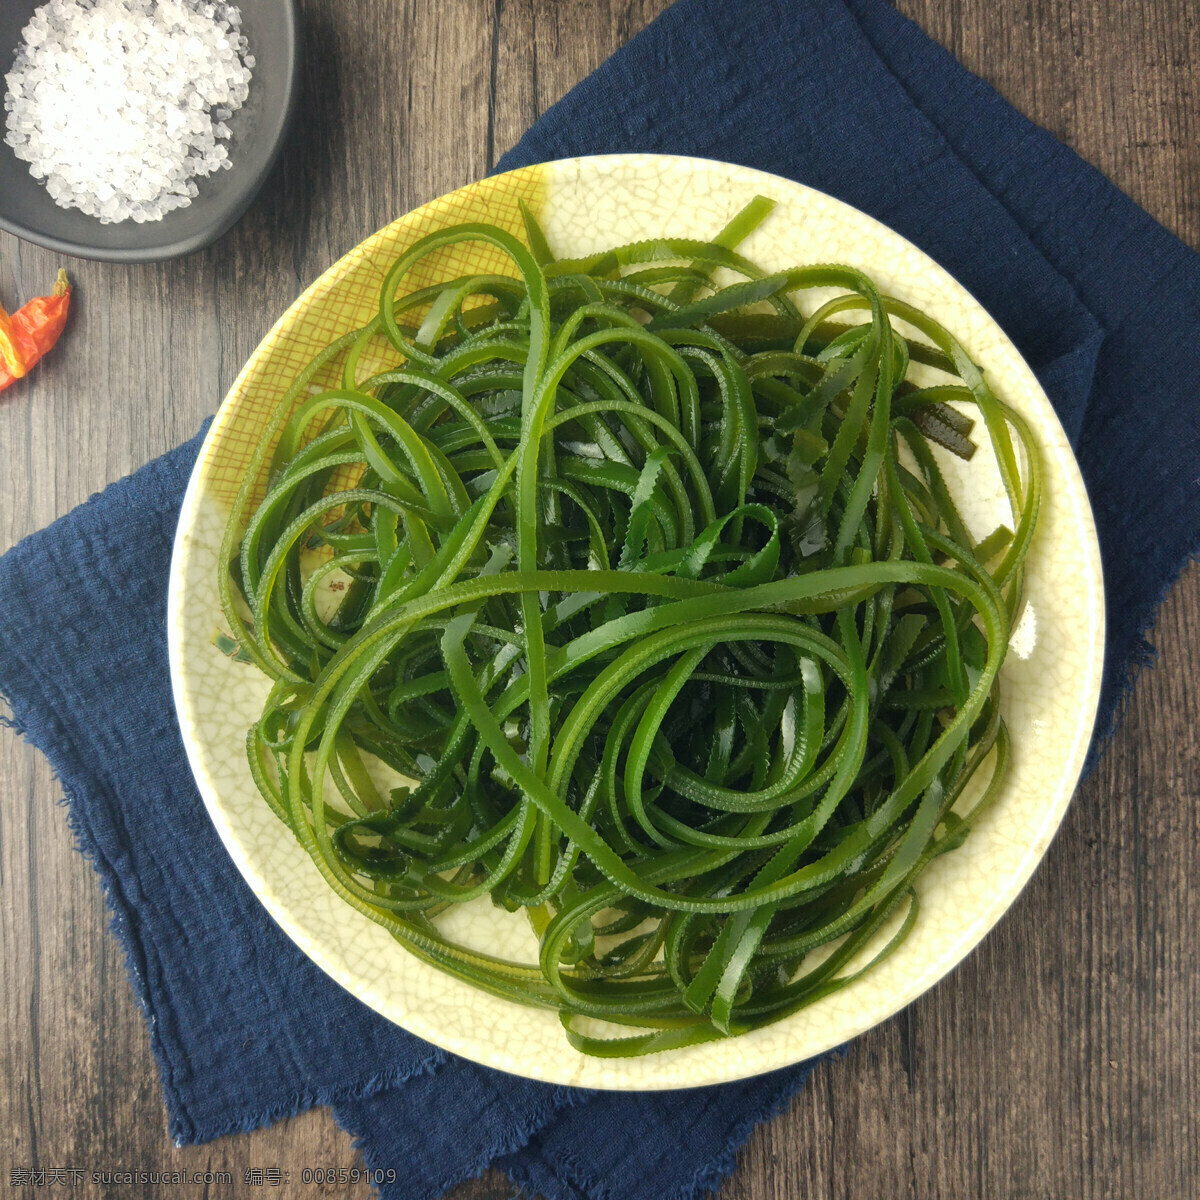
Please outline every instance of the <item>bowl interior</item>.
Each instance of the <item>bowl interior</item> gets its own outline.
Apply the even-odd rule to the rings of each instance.
[[[130,220],[106,225],[76,209],[60,208],[8,145],[0,141],[0,227],[21,237],[78,257],[118,261],[148,261],[176,256],[201,248],[225,232],[244,211],[264,181],[277,154],[293,104],[296,83],[297,35],[293,0],[238,0],[245,32],[256,60],[248,100],[229,122],[231,168],[197,180],[199,193],[190,205],[167,214],[162,220],[140,224]],[[11,69],[23,28],[39,4],[39,0],[4,0],[0,7],[0,78]]]
[[[550,1082],[614,1089],[678,1088],[719,1083],[786,1066],[834,1047],[891,1015],[943,977],[975,946],[1011,904],[1049,846],[1078,779],[1094,718],[1102,660],[1103,600],[1097,543],[1086,492],[1060,423],[1024,360],[988,314],[937,263],[893,232],[845,204],[796,183],[728,164],[652,155],[617,155],[544,164],[481,181],[411,212],[360,245],[301,296],[248,361],[213,423],[189,485],[177,532],[168,608],[171,671],[181,730],[198,785],[219,834],[249,884],[287,934],[328,973],[366,1004],[424,1039],[483,1064]],[[230,657],[216,590],[221,534],[253,451],[279,398],[300,368],[337,336],[363,325],[377,310],[380,282],[393,259],[422,235],[462,220],[489,221],[521,237],[520,198],[535,210],[557,255],[586,255],[622,242],[662,236],[710,237],[757,192],[774,198],[779,206],[741,249],[767,270],[838,260],[862,268],[886,291],[922,308],[958,336],[1000,396],[1030,421],[1044,458],[1045,497],[1026,573],[1026,610],[1002,673],[1003,710],[1012,735],[1013,761],[1000,795],[960,848],[933,861],[918,881],[922,912],[911,935],[893,955],[851,986],[776,1024],[740,1037],[638,1059],[590,1059],[570,1047],[555,1014],[492,997],[415,959],[380,927],[341,901],[253,786],[244,754],[245,732],[260,713],[269,682],[254,667]],[[484,900],[439,918],[450,937],[493,954],[535,962],[536,944],[527,924]],[[941,460],[969,527],[980,537],[1003,517],[1003,487],[982,453],[968,466]],[[504,269],[501,261],[477,251],[428,263],[430,275],[409,279],[413,288],[463,273]],[[336,361],[311,386],[333,382]]]

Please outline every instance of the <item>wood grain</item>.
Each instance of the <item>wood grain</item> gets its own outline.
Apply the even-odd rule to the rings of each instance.
[[[819,1069],[790,1112],[751,1136],[722,1200],[996,1197],[1179,1200],[1200,1195],[1200,891],[1200,696],[1193,676],[1200,653],[1200,569],[1191,569],[1165,602],[1153,635],[1162,661],[1140,678],[1121,728],[1096,775],[1082,788],[1044,865],[1002,924],[953,975],[895,1019],[856,1041],[842,1060]],[[665,0],[306,0],[305,111],[266,190],[239,226],[216,247],[176,263],[131,267],[76,262],[74,327],[35,381],[0,404],[0,549],[186,437],[217,404],[242,362],[297,291],[354,244],[395,215],[482,174],[536,116],[665,7]],[[215,1197],[241,1195],[247,1166],[291,1169],[294,1183],[268,1193],[366,1198],[368,1189],[300,1187],[302,1166],[353,1166],[352,1145],[324,1111],[182,1151],[169,1145],[154,1064],[94,877],[74,852],[55,784],[43,759],[7,731],[0,732],[0,1188],[12,1166],[227,1170],[234,1183],[203,1190]],[[899,0],[899,7],[1025,112],[1076,148],[1185,241],[1200,247],[1200,12],[1181,0]],[[53,278],[57,256],[0,234],[0,296],[31,296]],[[492,1173],[453,1192],[454,1200],[500,1200],[513,1188]]]

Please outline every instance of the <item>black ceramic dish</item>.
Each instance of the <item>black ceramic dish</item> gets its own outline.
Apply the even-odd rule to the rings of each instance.
[[[162,220],[140,224],[130,220],[108,225],[75,209],[60,208],[0,137],[0,227],[19,237],[76,257],[108,261],[143,262],[172,258],[199,250],[225,233],[244,212],[264,182],[278,154],[298,96],[298,36],[295,0],[236,0],[243,16],[243,28],[256,61],[247,102],[230,120],[232,167],[196,181],[200,192],[190,205],[167,214]],[[3,75],[10,71],[22,29],[42,0],[0,0],[0,96],[4,92]]]

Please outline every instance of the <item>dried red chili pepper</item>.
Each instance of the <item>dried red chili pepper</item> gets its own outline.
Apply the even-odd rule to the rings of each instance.
[[[26,374],[56,343],[65,325],[69,309],[71,288],[65,270],[60,270],[52,293],[30,301],[10,317],[0,306],[0,391]]]

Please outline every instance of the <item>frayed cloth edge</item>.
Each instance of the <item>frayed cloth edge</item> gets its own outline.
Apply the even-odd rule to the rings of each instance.
[[[16,713],[16,708],[6,690],[0,688],[0,698],[9,708],[11,715],[0,715],[0,723],[16,732],[27,745],[45,757],[51,766],[52,777],[62,793],[55,801],[62,808],[77,851],[98,875],[108,918],[108,928],[120,947],[133,994],[146,1022],[163,1092],[169,1134],[176,1145],[186,1144],[193,1123],[172,1076],[176,1068],[163,1040],[160,1021],[149,994],[147,954],[131,925],[129,906],[121,894],[120,877],[101,852],[85,822],[73,790],[65,781],[46,750]]]
[[[841,1057],[847,1047],[841,1046],[796,1068],[802,1072],[799,1078],[790,1078],[767,1100],[739,1122],[728,1136],[721,1151],[709,1161],[697,1169],[688,1181],[675,1190],[662,1195],[658,1200],[695,1200],[716,1190],[736,1169],[738,1155],[755,1128],[781,1114],[807,1084],[813,1071],[823,1063]],[[595,1180],[573,1156],[557,1158],[552,1162],[542,1158],[529,1162],[516,1161],[504,1164],[501,1169],[518,1192],[514,1199],[539,1192],[552,1200],[621,1200],[604,1184]]]
[[[1085,778],[1093,772],[1113,739],[1130,705],[1136,684],[1144,672],[1155,668],[1159,660],[1159,648],[1147,638],[1157,622],[1163,605],[1167,597],[1190,568],[1200,561],[1200,531],[1198,531],[1178,566],[1166,578],[1147,606],[1142,618],[1139,622],[1134,641],[1126,661],[1119,670],[1109,711],[1103,720],[1097,722],[1081,776]]]
[[[193,1126],[187,1139],[175,1136],[175,1145],[197,1144],[235,1133],[248,1133],[309,1110],[314,1107],[323,1106],[336,1110],[337,1105],[365,1100],[436,1069],[444,1059],[444,1052],[430,1045],[430,1053],[417,1064],[378,1073],[351,1086],[297,1093],[262,1112],[211,1125]]]
[[[62,808],[77,851],[99,878],[108,917],[108,927],[122,951],[132,991],[145,1020],[162,1089],[169,1136],[176,1147],[207,1142],[229,1134],[250,1132],[320,1105],[329,1106],[364,1099],[434,1069],[446,1056],[434,1045],[419,1062],[375,1074],[343,1087],[318,1089],[295,1093],[261,1111],[246,1113],[216,1123],[194,1119],[173,1077],[176,1066],[162,1039],[161,1020],[150,995],[148,956],[129,919],[132,909],[121,894],[120,877],[100,851],[86,824],[74,792],[51,762],[52,775],[61,792],[55,803]],[[16,713],[10,696],[0,688],[0,699],[9,707],[9,714],[0,713],[0,725],[16,732],[26,744],[49,760],[49,756]]]
[[[559,1113],[586,1100],[590,1093],[580,1089],[557,1087],[533,1111],[528,1119],[507,1135],[494,1140],[469,1163],[446,1174],[420,1195],[395,1191],[393,1185],[376,1186],[375,1192],[383,1200],[434,1200],[464,1182],[478,1178],[497,1161],[519,1152]],[[353,1129],[352,1115],[333,1107],[333,1116],[338,1126],[352,1136],[352,1148],[360,1154],[368,1171],[374,1173],[399,1165],[380,1162],[378,1154],[371,1146],[366,1135]]]

